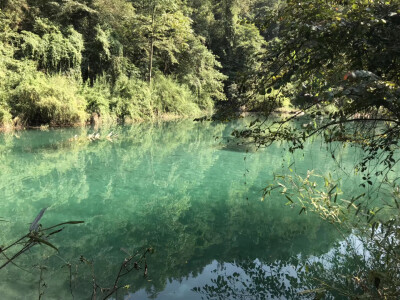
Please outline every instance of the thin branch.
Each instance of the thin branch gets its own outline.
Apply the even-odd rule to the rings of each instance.
[[[400,125],[400,121],[391,119],[379,118],[369,119],[363,118],[359,118],[357,119],[353,119],[334,121],[329,123],[322,126],[318,128],[314,131],[309,134],[306,138],[308,138],[321,131],[331,126],[335,125],[339,125],[344,123],[359,122],[373,121],[380,122],[393,122],[399,125]]]
[[[16,258],[31,248],[36,244],[38,244],[35,242],[31,242],[27,245],[29,246],[26,246],[16,253],[13,257],[2,265],[1,264],[0,269],[4,268],[6,266],[10,263]]]

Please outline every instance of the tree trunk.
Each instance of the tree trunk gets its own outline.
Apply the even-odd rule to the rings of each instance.
[[[149,64],[149,73],[148,80],[151,85],[152,79],[152,73],[153,63],[154,45],[154,25],[156,9],[156,5],[153,6],[152,17],[151,29],[150,42],[150,46]]]

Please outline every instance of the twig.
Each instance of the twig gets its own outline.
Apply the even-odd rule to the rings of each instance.
[[[145,278],[147,275],[148,270],[146,258],[147,253],[151,253],[152,252],[152,248],[147,248],[146,250],[139,259],[139,260],[135,261],[132,267],[128,268],[127,267],[129,264],[136,256],[139,252],[138,252],[134,255],[131,256],[122,263],[119,271],[114,282],[114,285],[110,292],[102,299],[105,300],[120,289],[120,287],[118,287],[118,283],[121,278],[122,277],[128,274],[134,269],[138,270],[139,269],[140,269],[139,265],[144,259],[145,263],[144,276]],[[124,273],[122,273],[122,272],[124,268],[128,270]]]
[[[37,299],[41,300],[43,295],[44,295],[44,289],[42,292],[41,288],[42,286],[46,287],[46,284],[43,279],[43,270],[46,268],[42,266],[39,266],[40,270],[40,276],[38,286],[39,298]],[[43,285],[42,283],[43,281]]]
[[[13,256],[12,255],[11,259],[6,262],[2,265],[1,264],[0,269],[4,268],[6,266],[10,263],[16,258],[20,255],[27,251],[28,250],[36,244],[38,243],[34,242],[31,242],[28,244],[29,245],[24,247]]]

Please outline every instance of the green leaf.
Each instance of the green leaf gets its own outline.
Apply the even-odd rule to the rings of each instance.
[[[360,195],[355,198],[353,197],[348,206],[347,209],[349,209],[352,204],[357,200],[362,197],[365,196],[365,193],[364,193]]]
[[[339,185],[337,184],[333,186],[328,193],[328,195],[331,195],[332,191]]]
[[[81,224],[85,222],[83,221],[67,221],[69,222],[65,222],[49,227],[41,230],[43,231],[55,228],[56,227],[63,226],[61,225],[73,224],[71,225],[77,224]]]
[[[291,203],[295,203],[293,201],[289,196],[285,195],[285,196]]]

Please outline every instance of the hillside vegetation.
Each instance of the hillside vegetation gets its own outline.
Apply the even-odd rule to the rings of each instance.
[[[266,41],[274,36],[275,25],[266,27],[265,18],[272,15],[279,6],[280,1],[188,0],[156,0],[140,1],[118,0],[62,0],[48,1],[26,0],[5,0],[0,3],[0,123],[2,127],[47,125],[60,126],[84,124],[90,121],[120,121],[152,119],[165,115],[190,116],[212,112],[216,103],[227,100],[235,107],[242,105],[256,94],[260,96],[255,85],[258,72],[261,66]]]

